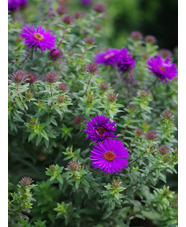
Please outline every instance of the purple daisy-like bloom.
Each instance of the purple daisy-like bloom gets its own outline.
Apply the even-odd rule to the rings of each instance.
[[[41,52],[45,51],[47,49],[51,50],[54,46],[55,47],[56,38],[55,37],[52,33],[49,32],[49,30],[44,30],[46,29],[42,28],[42,25],[38,25],[36,29],[31,25],[27,25],[22,29],[21,33],[21,37],[25,39],[25,44],[27,44],[28,48],[34,47],[35,45],[36,51],[38,47],[40,48]]]
[[[170,58],[167,57],[165,60],[160,57],[159,55],[155,57],[157,58],[150,58],[147,62],[147,63],[149,67],[147,67],[158,79],[159,77],[162,82],[164,79],[167,84],[167,79],[170,80],[177,76],[178,72],[177,71],[176,64],[174,63],[170,63]]]
[[[84,130],[86,134],[88,134],[89,135],[85,138],[88,139],[88,138],[92,141],[96,142],[102,141],[108,138],[118,138],[114,133],[116,129],[116,127],[114,127],[115,123],[116,122],[111,123],[110,121],[109,123],[110,117],[106,118],[103,113],[102,115],[99,116],[95,115],[95,117],[92,117],[91,120],[89,120],[87,121],[86,130]]]
[[[124,146],[121,141],[111,139],[107,139],[102,142],[100,142],[96,145],[94,147],[91,151],[90,159],[92,162],[92,166],[96,168],[98,168],[102,171],[106,173],[110,173],[112,174],[113,172],[117,174],[117,173],[122,171],[122,168],[126,168],[128,164],[128,159],[129,155],[128,151]]]
[[[131,54],[127,48],[123,47],[120,51],[119,56],[118,54],[117,65],[119,69],[119,71],[125,71],[129,70],[134,67],[135,67],[135,61],[134,61],[132,56],[131,55]]]
[[[120,50],[116,49],[109,49],[105,52],[99,52],[94,58],[95,63],[100,64],[105,64],[106,66],[111,65],[116,66],[117,64],[118,55],[120,52]]]

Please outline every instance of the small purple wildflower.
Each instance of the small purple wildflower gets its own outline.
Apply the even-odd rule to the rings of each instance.
[[[112,174],[113,172],[117,174],[117,173],[122,171],[122,168],[126,168],[128,164],[128,159],[129,155],[128,151],[124,146],[121,141],[111,139],[107,139],[102,142],[100,142],[96,145],[94,147],[91,151],[90,159],[92,162],[92,166],[96,167],[94,168],[98,168],[102,171],[106,173],[110,173]]]
[[[131,54],[127,48],[123,47],[120,52],[118,56],[117,62],[117,66],[119,69],[119,71],[126,71],[132,69],[134,66],[135,68],[135,61],[134,61],[132,56],[131,55]]]
[[[47,49],[51,50],[55,45],[56,40],[55,36],[51,33],[50,34],[49,30],[44,30],[46,29],[42,28],[42,25],[38,25],[36,29],[35,29],[33,25],[27,25],[22,29],[21,33],[21,37],[25,39],[25,44],[27,44],[27,47],[30,48],[35,46],[36,50],[37,50],[38,46],[40,48],[41,52],[45,51]]]
[[[106,66],[111,65],[116,66],[117,64],[118,55],[120,52],[120,50],[116,49],[109,49],[105,52],[101,52],[97,53],[97,54],[94,58],[95,63],[100,64],[105,64]]]
[[[156,58],[151,58],[147,61],[148,67],[147,67],[158,79],[159,77],[162,82],[164,79],[167,84],[167,79],[170,80],[177,76],[177,71],[176,64],[174,63],[170,63],[170,58],[167,57],[164,61],[161,57],[161,56],[158,55]]]
[[[115,122],[109,123],[110,117],[106,118],[103,113],[102,115],[99,116],[95,115],[95,117],[92,117],[91,120],[89,120],[87,121],[86,130],[84,130],[86,134],[88,134],[89,135],[85,138],[90,140],[96,142],[102,141],[108,138],[117,138],[117,137],[114,133],[116,129],[116,127],[114,127],[115,123]]]

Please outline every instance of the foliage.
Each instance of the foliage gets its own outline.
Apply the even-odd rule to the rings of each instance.
[[[49,5],[34,1],[38,7],[34,15],[27,14],[29,7],[24,13],[16,12],[9,15],[9,179],[10,183],[9,206],[9,218],[10,226],[35,226],[39,227],[50,226],[108,226],[130,226],[132,219],[148,219],[158,226],[177,226],[177,194],[167,184],[166,174],[177,174],[176,168],[178,155],[177,148],[177,77],[167,83],[156,81],[156,77],[149,72],[146,66],[146,59],[157,55],[159,46],[130,38],[122,45],[129,49],[136,62],[135,70],[128,72],[119,72],[112,66],[101,66],[97,72],[93,73],[88,72],[85,66],[92,61],[99,49],[97,45],[100,36],[104,36],[103,32],[97,30],[95,25],[102,22],[102,14],[96,12],[91,9],[85,16],[77,19],[67,26],[56,12],[58,6],[57,2],[50,3],[55,13],[54,19],[49,17]],[[92,145],[86,138],[84,131],[87,119],[103,113],[112,120],[116,122],[117,129],[116,134],[128,150],[130,155],[128,167],[118,174],[106,174],[92,167],[89,156]],[[25,23],[40,24],[47,29],[51,30],[56,37],[56,46],[63,52],[63,57],[54,61],[49,58],[49,51],[43,52],[27,49],[20,37],[20,32]],[[19,70],[24,70],[26,74],[32,72],[38,75],[37,79],[31,84],[26,76],[19,83],[11,78]],[[58,73],[58,79],[52,82],[43,79],[46,73]],[[36,184],[30,181],[29,186],[17,181],[24,176],[31,176]],[[85,43],[84,37],[91,37],[96,40],[96,44]],[[165,154],[161,153],[159,148],[163,145],[168,146],[169,152]],[[157,137],[150,140],[147,135],[149,131],[157,132]],[[170,119],[162,113],[167,110],[172,112]],[[110,99],[109,94],[115,94],[115,99]],[[65,84],[66,89],[60,89],[61,84]]]

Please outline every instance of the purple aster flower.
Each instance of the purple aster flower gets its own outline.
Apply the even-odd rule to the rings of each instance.
[[[161,56],[158,55],[156,58],[150,58],[147,62],[147,63],[149,67],[147,67],[158,79],[159,77],[162,82],[164,79],[167,84],[167,79],[171,80],[175,77],[177,76],[177,71],[176,64],[174,63],[170,63],[170,58],[167,57],[164,61],[161,57]]]
[[[120,52],[120,50],[116,49],[109,49],[105,52],[100,52],[94,57],[94,61],[98,64],[105,64],[106,66],[111,65],[116,66],[117,64],[118,55]]]
[[[88,5],[94,0],[80,0],[83,5]]]
[[[8,10],[10,11],[14,11],[19,9],[20,3],[19,5],[19,0],[8,0]]]
[[[111,117],[106,118],[103,113],[102,115],[99,116],[95,115],[95,117],[92,117],[91,120],[89,120],[87,121],[86,130],[84,130],[86,134],[88,134],[89,135],[85,138],[88,139],[88,138],[91,140],[96,142],[102,141],[108,138],[117,138],[117,137],[114,133],[114,132],[116,129],[116,127],[114,127],[115,123],[116,122],[111,123],[109,122],[110,118]]]
[[[46,29],[42,28],[42,25],[38,25],[36,29],[31,25],[27,25],[22,29],[21,33],[21,37],[25,39],[25,44],[27,44],[28,48],[35,46],[36,50],[37,50],[38,46],[40,48],[41,52],[45,51],[47,49],[51,50],[54,46],[55,47],[56,38],[55,37],[52,33],[49,32],[49,30],[44,30]]]
[[[118,54],[117,65],[119,69],[119,71],[126,71],[134,67],[135,67],[135,61],[134,61],[132,56],[131,55],[131,54],[128,49],[127,50],[124,46],[120,51],[119,56]]]
[[[94,168],[98,168],[102,171],[106,173],[110,173],[112,174],[113,172],[117,174],[117,173],[122,171],[122,168],[126,168],[128,164],[128,159],[129,155],[128,151],[124,146],[121,141],[111,139],[107,139],[102,142],[99,142],[97,146],[96,144],[93,149],[91,151],[90,159],[92,162],[92,166],[96,167]]]

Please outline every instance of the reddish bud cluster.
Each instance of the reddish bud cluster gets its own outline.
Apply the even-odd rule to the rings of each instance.
[[[132,36],[130,37],[136,40],[143,40],[143,36],[141,32],[137,31],[133,31],[130,36]]]
[[[147,131],[145,135],[145,138],[149,140],[153,140],[157,138],[158,136],[158,134],[153,130],[149,130],[151,131]]]
[[[156,38],[154,36],[150,35],[149,35],[145,37],[145,41],[149,43],[153,43],[152,44],[156,42]]]
[[[79,165],[77,161],[70,161],[68,164],[67,168],[73,171],[74,171],[78,170],[79,166]]]
[[[169,152],[169,148],[167,146],[163,145],[158,148],[159,152],[163,155],[167,154]]]
[[[100,89],[106,91],[104,90],[108,90],[108,84],[106,83],[101,83],[100,85]]]
[[[88,72],[93,73],[97,72],[99,69],[97,65],[98,64],[92,63],[90,63],[86,65],[85,68]]]
[[[69,15],[64,15],[62,19],[62,21],[66,24],[70,24],[75,20],[73,16]]]
[[[62,56],[63,58],[63,53],[62,52],[59,48],[55,48],[51,50],[49,54],[49,58],[52,60],[56,60],[61,58]]]
[[[101,13],[103,13],[105,10],[105,6],[101,4],[97,4],[93,6],[93,8],[96,12]]]
[[[44,76],[43,79],[48,82],[51,83],[53,83],[57,81],[59,77],[59,76],[58,72],[50,72]]]
[[[87,37],[83,39],[86,43],[92,45],[96,43],[95,39],[91,37]]]

